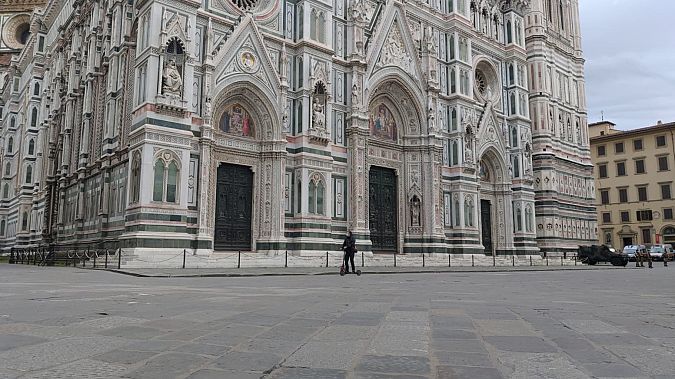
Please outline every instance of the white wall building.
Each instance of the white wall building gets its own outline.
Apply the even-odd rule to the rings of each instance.
[[[594,192],[586,122],[583,67],[577,1],[541,0],[386,0],[135,0],[51,0],[28,16],[30,33],[22,49],[13,55],[1,93],[2,178],[0,198],[0,238],[3,248],[32,246],[125,248],[140,256],[187,250],[206,255],[229,251],[313,253],[337,249],[347,229],[355,232],[360,251],[412,253],[490,253],[504,254],[563,253],[596,239]]]

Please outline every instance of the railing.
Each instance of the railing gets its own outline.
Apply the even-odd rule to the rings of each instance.
[[[114,266],[120,267],[120,249],[115,250],[103,249],[77,249],[49,250],[42,248],[33,249],[29,248],[25,249],[18,249],[12,248],[10,252],[9,261],[10,264],[20,264],[42,266],[52,266],[59,265],[76,267],[76,266],[96,268],[112,268]]]

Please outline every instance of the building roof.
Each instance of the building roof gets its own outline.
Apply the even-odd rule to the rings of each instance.
[[[670,122],[668,123],[662,123],[642,128],[625,131],[618,130],[614,129],[615,133],[598,136],[590,138],[590,142],[592,143],[629,138],[644,135],[652,134],[673,129],[675,129],[675,122]]]

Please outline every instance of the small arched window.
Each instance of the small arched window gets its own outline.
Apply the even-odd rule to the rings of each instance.
[[[317,31],[318,17],[316,9],[312,9],[310,13],[310,38],[314,40],[317,40]]]
[[[458,165],[459,163],[459,145],[457,141],[453,141],[452,148],[452,165]]]
[[[529,232],[533,232],[533,219],[532,210],[531,206],[527,205],[525,212],[526,222],[526,231]]]
[[[321,12],[319,15],[317,22],[317,33],[318,41],[322,43],[325,43],[325,26],[326,20],[325,13]]]
[[[511,93],[509,98],[510,100],[510,114],[515,116],[517,107],[516,106],[516,98],[514,93]]]
[[[521,230],[522,232],[522,212],[520,208],[517,208],[515,213],[516,221],[516,230],[520,232]]]
[[[168,152],[163,154],[160,158],[156,160],[154,167],[153,179],[153,201],[176,203],[178,202],[179,164],[173,156]]]
[[[450,70],[450,92],[452,93],[456,93],[456,72],[454,68]]]
[[[7,176],[11,175],[11,163],[9,162],[7,162],[5,168],[4,175]]]
[[[564,12],[563,3],[562,0],[561,2],[560,0],[559,7],[560,26],[563,31],[565,30]]]
[[[21,229],[22,231],[26,231],[28,228],[28,222],[29,217],[27,212],[25,210],[22,215],[22,220]]]
[[[455,39],[454,34],[451,34],[450,38],[449,47],[449,55],[451,60],[454,60],[455,58],[455,49],[456,51],[455,43]]]
[[[131,173],[131,203],[139,202],[140,192],[140,170],[141,162],[140,155],[136,152],[133,159]]]
[[[34,139],[30,139],[29,141],[28,148],[28,154],[33,156],[35,148],[35,144]]]
[[[473,218],[474,208],[473,201],[472,199],[467,197],[464,204],[465,208],[464,213],[465,213],[464,218],[465,216],[465,226],[471,227],[474,226]]]
[[[3,190],[2,197],[5,199],[9,197],[9,187],[8,183],[5,183],[3,187]]]
[[[8,139],[7,152],[11,154],[13,151],[13,137],[10,136]]]
[[[26,165],[25,180],[25,184],[32,184],[32,166],[28,165],[27,167]]]
[[[10,122],[10,129],[14,129],[16,126],[16,121],[15,117],[11,117]]]
[[[511,130],[511,142],[513,147],[518,147],[518,128],[516,127],[512,127]]]
[[[35,127],[37,126],[38,118],[38,112],[37,108],[34,107],[31,112],[31,121],[30,123],[31,127]]]
[[[520,176],[520,164],[519,157],[515,156],[513,162],[513,172],[514,178],[519,178]]]
[[[6,224],[5,220],[1,220],[0,223],[0,235],[5,236],[5,228]]]
[[[39,83],[35,83],[34,85],[33,94],[35,96],[39,96],[40,94],[40,87]]]
[[[507,44],[509,44],[513,42],[512,31],[512,24],[510,20],[508,20],[506,24],[507,40]]]
[[[315,174],[313,178],[310,180],[308,188],[308,195],[309,201],[308,208],[308,212],[312,214],[325,215],[325,186],[322,180],[318,174]]]
[[[508,70],[508,74],[509,84],[512,85],[513,85],[515,81],[514,76],[514,68],[513,64],[509,64]]]
[[[454,204],[455,214],[455,223],[454,225],[458,227],[461,227],[460,207],[458,200],[455,200]]]

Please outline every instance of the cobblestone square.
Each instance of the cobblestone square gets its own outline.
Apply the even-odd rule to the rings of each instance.
[[[663,290],[672,286],[675,268],[504,272],[451,272],[348,276],[329,275],[185,278],[141,278],[94,270],[7,265],[0,265],[0,378],[400,378],[675,378],[675,294]]]

